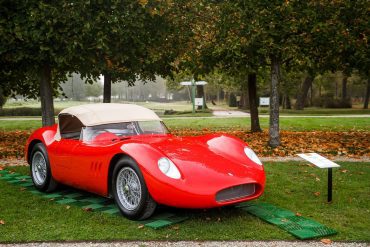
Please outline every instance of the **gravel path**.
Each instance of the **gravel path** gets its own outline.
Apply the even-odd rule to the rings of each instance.
[[[58,243],[54,242],[38,243],[14,244],[0,244],[0,247],[34,247],[38,246],[43,247],[64,247],[68,246],[75,247],[125,247],[133,246],[138,247],[148,246],[165,247],[173,246],[176,247],[186,247],[190,246],[205,247],[216,247],[220,246],[225,247],[287,247],[285,246],[294,247],[306,247],[319,246],[346,247],[365,247],[370,246],[369,243],[340,242],[333,242],[329,244],[325,244],[319,241],[300,241],[302,242],[294,241],[203,241],[205,242],[191,241],[165,242],[159,241],[138,242],[71,242]]]

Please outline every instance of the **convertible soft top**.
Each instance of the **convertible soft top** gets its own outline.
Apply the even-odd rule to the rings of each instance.
[[[159,121],[161,120],[153,111],[148,109],[144,107],[133,104],[102,103],[95,104],[88,104],[70,107],[63,110],[59,113],[58,118],[59,120],[58,127],[55,139],[60,139],[60,133],[69,132],[74,132],[80,130],[82,126],[93,126],[112,123],[126,122],[137,121],[151,121],[155,120]]]

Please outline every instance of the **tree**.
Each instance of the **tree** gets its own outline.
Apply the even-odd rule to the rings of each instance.
[[[295,106],[295,109],[298,110],[303,110],[308,93],[309,90],[312,86],[312,84],[314,80],[314,76],[312,72],[309,72],[306,76],[302,84],[301,88],[298,92],[297,99]]]
[[[368,46],[368,25],[369,21],[368,8],[368,1],[365,0],[351,1],[340,0],[342,1],[331,1],[327,2],[317,1],[306,1],[308,7],[302,10],[303,16],[312,17],[309,20],[313,25],[305,25],[301,34],[302,40],[301,51],[305,58],[303,61],[307,71],[314,72],[312,74],[321,74],[327,71],[341,71],[344,75],[342,82],[342,101],[345,100],[347,93],[347,77],[350,76],[353,70],[357,70],[366,76],[369,72],[370,56]],[[306,86],[303,86],[303,91],[301,95],[305,95]],[[297,101],[300,107],[303,110],[302,103]],[[306,98],[300,98],[303,103]]]
[[[369,109],[368,108],[370,93],[370,78],[368,79],[367,80],[367,84],[365,94],[364,104],[363,108],[365,109]]]
[[[273,147],[280,145],[279,130],[279,86],[281,65],[288,61],[296,58],[299,50],[299,38],[297,35],[300,22],[297,16],[297,12],[302,6],[301,2],[294,1],[290,2],[272,1],[263,0],[265,1],[242,1],[222,2],[219,6],[221,12],[218,30],[220,30],[217,34],[218,43],[216,51],[224,64],[224,68],[230,68],[236,72],[240,72],[252,75],[261,67],[270,67],[270,125],[269,129],[270,137],[269,144]],[[253,92],[253,82],[248,90]],[[256,101],[256,97],[252,96],[251,99]],[[249,12],[253,10],[254,15]],[[252,112],[258,112],[256,109]]]
[[[164,75],[169,74],[172,67],[170,62],[173,61],[177,50],[172,48],[176,36],[170,34],[169,22],[162,6],[166,3],[130,0],[122,1],[76,1],[70,2],[60,1],[48,2],[32,0],[28,1],[4,1],[0,8],[0,33],[4,41],[0,45],[1,65],[6,65],[6,69],[2,68],[1,72],[6,78],[6,93],[15,92],[34,97],[39,96],[41,101],[43,117],[43,125],[50,125],[54,124],[53,96],[58,92],[59,84],[66,79],[66,74],[72,72],[78,72],[90,82],[103,74],[105,79],[105,102],[110,102],[111,81],[126,80],[132,83],[139,77],[143,79],[154,79],[155,74]]]
[[[81,59],[78,49],[78,41],[81,34],[81,21],[80,23],[81,10],[72,3],[67,3],[63,1],[50,2],[30,1],[17,1],[4,1],[0,9],[0,34],[4,40],[0,45],[0,50],[1,64],[6,66],[1,72],[5,79],[6,90],[6,94],[17,93],[31,97],[39,96],[41,101],[42,115],[42,120],[43,126],[54,124],[54,116],[53,95],[57,94],[59,83],[67,78],[65,76],[68,71],[73,71],[76,65]]]
[[[86,87],[86,96],[91,97],[100,97],[98,96],[102,95],[102,84],[101,86],[100,82],[95,82],[91,84],[87,84]]]
[[[4,95],[3,92],[2,88],[0,88],[0,109],[2,109],[4,104],[6,103],[7,99]]]
[[[171,46],[176,43],[176,36],[171,34],[172,27],[167,12],[169,8],[167,2],[151,1],[147,1],[125,0],[126,1],[115,1],[111,2],[101,1],[88,2],[84,1],[80,2],[81,7],[86,10],[82,17],[85,29],[89,31],[84,33],[82,39],[83,47],[89,47],[82,51],[85,59],[84,63],[79,65],[78,69],[84,77],[95,78],[102,74],[104,75],[104,85],[103,102],[110,102],[111,94],[111,84],[120,81],[127,81],[132,87],[136,80],[151,81],[155,80],[155,75],[160,75],[165,76],[170,74],[172,68],[171,63],[176,56],[176,50]]]

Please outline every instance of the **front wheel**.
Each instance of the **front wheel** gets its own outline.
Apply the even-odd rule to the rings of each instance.
[[[134,220],[142,220],[150,217],[154,212],[156,208],[156,203],[149,194],[145,181],[139,168],[135,161],[127,157],[123,157],[125,158],[120,159],[116,165],[113,172],[112,188],[114,197],[117,205],[123,215],[128,218]]]
[[[31,163],[30,165],[31,175],[34,185],[39,191],[46,192],[50,192],[54,190],[57,186],[57,182],[52,177],[50,165],[46,148],[42,143],[37,143],[33,148],[31,154]]]

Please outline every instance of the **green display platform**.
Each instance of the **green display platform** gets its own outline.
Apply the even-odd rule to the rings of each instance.
[[[327,236],[332,235],[338,233],[333,229],[329,228],[315,221],[299,216],[292,212],[284,209],[279,208],[273,205],[266,203],[243,203],[237,206],[237,207],[248,212],[249,213],[258,217],[267,222],[277,226],[282,229],[288,232],[298,238],[303,240],[308,239]]]
[[[112,199],[97,196],[92,194],[71,189],[59,190],[53,193],[42,193],[34,188],[31,177],[5,170],[0,170],[0,179],[15,185],[26,188],[29,192],[60,204],[75,206],[80,207],[86,210],[105,213],[111,215],[122,215]],[[138,221],[138,223],[154,229],[157,229],[169,226],[184,221],[189,218],[186,216],[181,216],[170,213],[160,213],[152,216],[151,218],[144,221]]]
[[[267,222],[277,226],[282,229],[290,233],[300,239],[308,239],[336,234],[336,231],[312,220],[299,216],[292,212],[266,203],[247,202],[237,205],[238,208],[258,217]],[[31,177],[11,172],[7,170],[0,170],[0,179],[12,184],[25,188],[32,193],[40,196],[46,199],[51,200],[59,204],[77,206],[90,211],[100,212],[112,215],[121,215],[113,200],[101,197],[72,189],[60,190],[53,193],[42,193],[34,189]],[[138,223],[154,229],[158,229],[172,225],[187,220],[188,216],[181,216],[171,213],[161,213],[153,216],[149,219],[144,221],[138,221]]]

